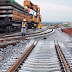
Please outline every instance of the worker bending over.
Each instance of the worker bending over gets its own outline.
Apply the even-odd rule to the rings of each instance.
[[[26,34],[27,24],[26,19],[23,19],[21,30],[22,36],[25,36]]]

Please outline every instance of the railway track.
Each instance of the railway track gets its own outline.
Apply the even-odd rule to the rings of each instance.
[[[66,64],[63,64],[63,66],[65,66],[65,68],[64,68],[67,72],[72,72],[72,57],[69,51],[68,51],[68,49],[64,46],[64,44],[61,42],[59,42],[57,46],[60,47],[60,50],[61,50],[62,54],[63,54],[64,58],[63,58],[63,61],[61,60],[62,63],[64,61],[64,63],[66,63]],[[65,60],[64,60],[65,59]],[[66,68],[66,69],[65,68]]]
[[[14,38],[19,39],[18,38],[18,37],[22,37],[21,34],[21,32],[17,32],[19,33],[15,33],[6,35],[0,35],[0,43],[11,39],[8,38]],[[46,31],[48,28],[44,29],[43,29],[39,31],[35,32],[31,32],[26,34],[28,37],[28,35],[40,33]],[[16,37],[17,37],[17,38],[16,38]]]
[[[8,69],[13,63],[10,63],[12,59],[15,59],[15,58],[12,58],[10,61],[7,61],[7,63],[5,62],[6,64],[5,64],[2,66],[2,69],[5,72],[5,69]],[[7,57],[8,58],[8,55],[4,57],[2,60],[5,59]],[[7,68],[4,68],[5,65],[9,65]],[[47,33],[45,33],[45,34],[50,33],[46,31]],[[43,35],[44,35],[44,32],[43,32]],[[15,62],[15,61],[12,61],[12,62]],[[9,62],[10,64],[8,64]],[[6,49],[6,48],[3,48]],[[4,46],[4,45],[3,45]],[[9,53],[10,54],[10,53]],[[3,62],[4,63],[4,62]]]
[[[26,50],[23,51],[23,50],[24,49],[20,50],[20,52],[17,52],[17,55],[16,52],[15,53],[16,55],[14,55],[18,57],[16,57],[12,56],[10,60],[9,58],[9,62],[8,60],[6,64],[6,61],[4,65],[5,67],[6,68],[2,67],[2,69],[3,71],[1,72],[7,72],[5,71],[10,72],[71,72],[72,70],[72,60],[71,62],[72,58],[71,55],[65,47],[63,43],[59,41],[57,43],[57,39],[56,41],[53,41],[43,40],[43,38],[39,39],[41,38],[36,38],[39,40],[33,40],[30,44],[29,46],[29,43],[26,49]],[[21,52],[22,51],[22,54]]]
[[[10,49],[8,48],[8,50],[6,50],[7,48],[6,46],[8,45],[14,45],[22,41],[21,40],[16,42],[15,42],[15,39],[14,42],[11,43],[11,42],[10,43],[5,43],[6,44],[0,45],[0,47],[3,47],[4,49],[2,49],[2,48],[0,49],[2,52],[0,52],[1,54],[4,53],[6,55],[2,56],[2,59],[0,59],[0,61],[1,63],[0,63],[0,65],[3,63],[4,65],[2,67],[1,70],[3,70],[5,72],[5,69],[8,69],[13,63],[10,63],[12,59],[15,59],[15,58],[11,58],[11,60],[5,58],[8,58],[9,54],[11,54],[12,53],[10,49],[13,49],[10,47]],[[10,60],[5,62],[7,64],[4,64],[4,61],[3,62],[1,62],[2,60]],[[10,65],[7,68],[4,68],[5,67],[5,65]],[[47,33],[45,33],[46,34],[50,33],[46,31]],[[44,35],[44,31],[43,31],[43,35]],[[15,62],[15,61],[12,61],[12,62]],[[9,62],[10,64],[8,64]],[[9,53],[7,54],[7,53]],[[51,30],[52,31],[52,30]],[[35,34],[35,33],[34,33]],[[39,34],[39,33],[38,33]],[[42,34],[41,35],[42,35]],[[35,36],[35,35],[34,35]],[[37,35],[36,35],[37,36]],[[23,38],[22,38],[23,39]],[[6,48],[5,48],[6,47]],[[2,50],[1,50],[2,49]],[[16,50],[15,50],[16,51]],[[1,56],[0,56],[1,57]],[[0,67],[1,67],[1,66]]]
[[[21,36],[21,32],[12,32],[14,33],[10,33],[0,34],[0,38],[3,38],[15,36]],[[46,27],[45,29],[41,29],[38,31],[34,32],[31,30],[33,32],[28,32],[28,29],[27,31],[27,35],[34,34],[46,31],[46,30],[50,28]],[[30,30],[29,29],[29,31],[30,31]]]
[[[13,47],[11,46],[12,47],[8,46],[11,47],[6,51],[6,48],[4,51],[5,51],[7,52],[5,56],[4,55],[1,61],[0,59],[0,70],[1,72],[5,72],[15,63],[26,50],[33,44],[35,40],[34,40],[27,41],[29,40],[22,42]],[[11,50],[11,51],[10,52],[10,50]],[[5,55],[5,52],[4,53]],[[7,53],[8,53],[8,54],[7,55]]]
[[[37,42],[36,40],[35,44],[33,43],[23,55],[14,63],[12,67],[9,67],[11,68],[7,71],[10,72],[71,72],[71,69],[69,67],[67,61],[66,63],[66,59],[65,59],[63,54],[60,48],[59,43],[56,43],[53,41],[48,42],[47,40],[44,41],[42,40],[41,40]]]
[[[49,42],[45,41],[41,42],[43,41],[39,42],[38,44],[32,52],[27,59],[23,64],[21,67],[21,70],[20,68],[19,72],[23,72],[24,70],[24,72],[28,71],[33,72],[50,72],[54,71],[57,72],[61,72],[61,70],[60,63],[59,63],[55,49],[54,42]],[[41,45],[41,46],[40,47],[40,45]]]
[[[53,31],[53,29],[47,29],[47,30],[39,32],[34,33],[26,34],[26,37],[29,37],[41,35],[49,33]],[[4,38],[8,39],[6,38],[10,39],[13,38],[11,39],[15,38],[19,38],[23,36],[20,35],[17,35],[13,36],[7,36]]]
[[[9,36],[11,37],[1,38],[0,42],[1,41],[0,47],[4,47],[3,48],[7,46],[8,45],[15,45],[15,44],[20,42],[21,40],[33,38],[34,36],[34,38],[46,35],[47,34],[52,32],[54,30],[52,29],[47,29],[47,30],[39,32],[38,32],[31,34],[25,36],[27,37],[17,36],[11,36],[13,37]],[[3,43],[2,44],[2,42],[3,42]]]

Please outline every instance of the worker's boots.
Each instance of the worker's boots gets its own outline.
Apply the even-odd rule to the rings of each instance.
[[[25,37],[25,32],[24,35]]]
[[[22,36],[25,36],[25,33],[22,33]]]
[[[23,37],[23,32],[22,35]]]

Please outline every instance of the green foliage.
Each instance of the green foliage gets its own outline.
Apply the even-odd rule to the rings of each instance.
[[[64,27],[71,27],[67,25],[69,24],[64,24]]]
[[[12,4],[14,1],[15,0],[11,0]]]

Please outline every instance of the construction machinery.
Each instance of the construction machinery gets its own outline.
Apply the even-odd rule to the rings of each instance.
[[[36,5],[35,5],[30,1],[24,1],[24,7],[19,4],[18,3],[14,1],[13,3],[12,0],[0,0],[0,31],[11,32],[13,30],[20,30],[21,24],[24,18],[25,19],[26,19],[28,26],[28,28],[31,28],[35,26],[36,28],[38,25],[41,21],[40,8]],[[35,24],[37,25],[34,25]]]

